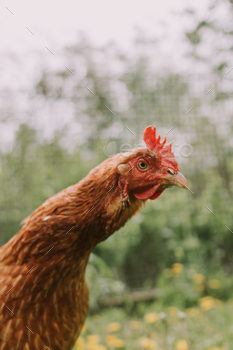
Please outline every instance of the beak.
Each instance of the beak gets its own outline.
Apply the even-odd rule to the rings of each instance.
[[[188,185],[186,178],[179,172],[171,178],[169,179],[169,183],[174,186],[181,188],[183,188],[187,189]]]

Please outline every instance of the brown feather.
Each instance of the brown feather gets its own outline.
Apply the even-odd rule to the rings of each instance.
[[[0,350],[36,350],[48,348],[52,350],[70,350],[79,334],[88,312],[88,289],[85,279],[85,272],[90,254],[94,247],[124,225],[141,207],[146,201],[138,199],[131,192],[134,187],[151,184],[150,176],[155,177],[159,166],[159,156],[151,157],[151,150],[145,149],[139,149],[133,152],[128,152],[123,155],[118,154],[106,160],[90,172],[85,178],[75,185],[71,186],[50,198],[23,221],[24,227],[6,244],[0,248]],[[130,166],[143,155],[152,166],[151,175],[143,179],[144,173]],[[168,186],[166,181],[162,191]],[[161,182],[161,172],[159,180]]]
[[[0,248],[0,279],[1,283],[0,292],[1,307],[0,312],[0,349],[15,350],[29,349],[31,350],[46,349],[46,346],[52,350],[70,350],[78,336],[88,311],[88,289],[85,280],[85,270],[91,252],[97,243],[104,240],[116,230],[120,228],[141,206],[141,201],[135,199],[130,206],[122,201],[122,192],[117,185],[119,174],[117,167],[122,161],[122,155],[116,155],[95,168],[82,180],[78,184],[71,186],[47,200],[30,216],[23,221],[24,226],[7,244]]]

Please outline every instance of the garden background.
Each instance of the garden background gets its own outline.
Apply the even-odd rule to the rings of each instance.
[[[174,16],[185,18],[189,24],[185,27],[176,50],[180,51],[180,59],[174,51],[174,66],[171,51],[168,60],[163,48],[165,36],[146,32],[137,27],[129,49],[123,48],[113,42],[98,47],[86,34],[79,34],[75,42],[60,50],[56,64],[52,63],[54,53],[47,59],[37,51],[31,57],[31,68],[14,80],[13,73],[24,67],[21,59],[9,53],[3,55],[0,70],[3,78],[0,87],[0,245],[4,244],[19,230],[21,221],[30,214],[50,196],[82,179],[90,170],[108,157],[121,151],[125,145],[143,145],[142,134],[146,126],[155,125],[159,134],[171,142],[181,170],[187,179],[190,191],[182,191],[176,188],[169,189],[157,200],[149,203],[118,232],[94,249],[87,270],[87,279],[90,291],[90,314],[76,349],[102,350],[115,348],[130,349],[216,349],[227,350],[233,347],[233,223],[232,207],[233,187],[233,107],[232,103],[233,81],[233,1],[210,1],[204,14],[197,13],[191,3]]]

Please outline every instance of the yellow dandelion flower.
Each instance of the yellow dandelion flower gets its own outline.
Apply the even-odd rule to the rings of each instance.
[[[157,349],[157,344],[155,342],[148,338],[144,337],[145,338],[141,338],[139,341],[140,345],[143,349]]]
[[[149,337],[153,339],[158,337],[158,336],[156,332],[151,332],[150,334],[149,332]]]
[[[92,335],[88,335],[87,338],[87,343],[89,348],[94,346],[98,344],[99,340],[99,336],[94,334],[90,334]]]
[[[157,313],[153,312],[151,313],[149,313],[144,316],[144,321],[149,324],[153,323],[157,321],[159,317]]]
[[[176,316],[179,311],[180,310],[176,307],[172,306],[167,308],[167,313],[171,316]]]
[[[109,335],[106,339],[107,344],[110,345],[114,346],[116,348],[120,348],[124,347],[124,341],[120,339],[113,335]]]
[[[85,333],[87,330],[86,324],[84,324],[81,330],[81,334]]]
[[[142,325],[141,322],[133,320],[133,321],[130,322],[130,328],[133,330],[138,330],[141,326]]]
[[[209,288],[214,289],[219,289],[220,287],[220,281],[216,279],[212,279],[208,281],[208,284]]]
[[[102,345],[97,345],[92,349],[95,350],[107,350],[106,346]]]
[[[209,310],[215,306],[215,302],[214,298],[210,296],[205,296],[207,297],[202,297],[204,298],[199,299],[199,303],[201,308],[206,311]]]
[[[84,339],[81,337],[80,337],[76,340],[75,345],[75,350],[84,350]]]
[[[106,341],[109,343],[111,343],[112,340],[116,339],[116,336],[114,335],[109,335],[108,337],[107,335]]]
[[[187,310],[186,308],[186,313],[191,317],[195,317],[199,316],[200,310],[197,308],[188,308]]]
[[[193,275],[193,279],[196,284],[203,284],[205,281],[205,276],[203,274],[197,273]]]
[[[115,332],[121,329],[122,326],[121,325],[119,322],[112,322],[114,323],[109,323],[107,326],[107,330],[110,332]]]
[[[119,339],[116,339],[115,342],[114,347],[119,348],[120,348],[124,347],[125,344],[123,340]]]
[[[174,263],[172,266],[172,271],[173,273],[178,275],[179,274],[182,272],[184,267],[183,264],[179,263]]]
[[[178,350],[188,350],[188,344],[186,340],[178,340],[175,345],[175,349]]]
[[[218,299],[214,299],[215,306],[218,307],[222,306],[223,302],[222,301]]]

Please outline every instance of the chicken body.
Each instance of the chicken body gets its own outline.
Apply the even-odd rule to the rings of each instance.
[[[77,184],[67,188],[49,199],[43,204],[28,218],[20,231],[6,244],[0,250],[0,350],[70,350],[78,336],[88,312],[88,289],[85,280],[85,271],[91,251],[100,242],[104,240],[125,224],[140,208],[149,199],[155,199],[163,192],[165,188],[173,185],[183,188],[187,186],[186,180],[179,172],[179,168],[169,145],[164,148],[164,142],[160,144],[160,137],[156,139],[156,130],[149,127],[144,131],[144,140],[148,145],[148,149],[138,149],[134,152],[128,152],[123,155],[118,154],[108,159],[95,168],[82,180]]]
[[[88,289],[85,280],[85,271],[89,256],[96,244],[105,239],[124,224],[142,205],[142,200],[131,198],[131,204],[122,200],[122,191],[117,185],[117,179],[116,166],[119,162],[119,156],[114,159],[108,159],[95,169],[83,180],[52,197],[39,207],[29,218],[21,230],[5,245],[0,250],[0,279],[1,283],[0,292],[0,350],[36,350],[40,349],[61,350],[70,350],[78,335],[88,312]]]

